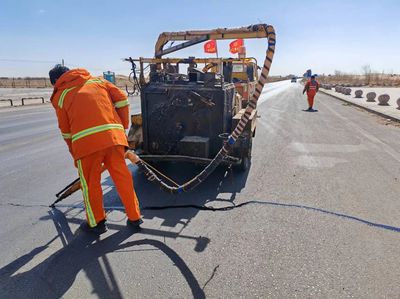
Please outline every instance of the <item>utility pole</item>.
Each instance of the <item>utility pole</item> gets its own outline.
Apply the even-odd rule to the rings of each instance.
[[[64,59],[62,59],[62,66],[64,66]]]

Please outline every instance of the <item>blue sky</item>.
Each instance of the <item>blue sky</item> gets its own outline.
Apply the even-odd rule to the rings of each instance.
[[[400,73],[400,0],[363,1],[359,0],[338,1],[318,0],[312,1],[282,0],[278,1],[256,0],[241,1],[203,0],[199,1],[183,0],[124,1],[60,0],[0,0],[1,45],[0,50],[0,76],[46,76],[52,65],[63,58],[70,67],[87,67],[92,73],[97,74],[109,69],[118,73],[125,74],[129,73],[129,65],[120,60],[124,57],[152,57],[154,53],[154,44],[160,32],[242,26],[263,22],[274,25],[277,33],[277,41],[276,52],[271,71],[273,75],[302,74],[306,68],[312,68],[314,73],[332,73],[336,70],[347,72],[361,72],[361,65],[369,64],[373,70]],[[248,55],[262,60],[265,52],[265,41],[261,40],[245,41]],[[188,50],[172,55],[185,57],[189,56],[206,56],[202,51],[202,46],[198,45]],[[227,42],[218,42],[220,55],[229,56]]]

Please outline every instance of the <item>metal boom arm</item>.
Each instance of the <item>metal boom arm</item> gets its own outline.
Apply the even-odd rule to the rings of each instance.
[[[165,32],[160,34],[155,46],[155,57],[160,58],[164,55],[183,49],[208,40],[216,40],[235,39],[242,38],[246,39],[253,38],[263,38],[268,37],[267,24],[257,24],[245,27],[233,28],[232,29],[224,28],[209,30],[200,30],[176,32]],[[173,47],[163,50],[163,47],[170,41],[188,41]]]

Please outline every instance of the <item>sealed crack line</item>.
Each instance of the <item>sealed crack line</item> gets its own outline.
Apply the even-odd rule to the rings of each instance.
[[[214,277],[216,273],[216,272],[220,265],[217,265],[213,270],[213,271],[210,278],[208,279],[202,288],[203,291],[208,284]]]
[[[248,205],[255,204],[263,205],[267,205],[279,207],[296,208],[301,209],[308,210],[342,218],[347,220],[351,220],[377,228],[388,230],[394,232],[400,233],[400,227],[398,227],[380,223],[377,223],[354,216],[338,212],[331,211],[319,208],[298,204],[282,203],[266,201],[253,200],[250,201],[226,207],[216,208],[209,206],[203,206],[191,204],[183,205],[159,206],[150,206],[141,208],[141,210],[164,210],[169,209],[192,208],[201,210],[217,212],[218,211],[228,211]],[[6,204],[0,204],[0,206],[30,207],[49,208],[45,205],[28,205],[12,203]],[[106,209],[115,209],[124,210],[124,207],[103,207]],[[64,205],[58,207],[75,207],[72,205]],[[83,208],[80,205],[79,208]]]

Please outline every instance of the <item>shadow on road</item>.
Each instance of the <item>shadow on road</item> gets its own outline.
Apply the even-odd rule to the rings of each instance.
[[[135,189],[139,199],[141,207],[158,206],[166,206],[186,204],[204,205],[208,202],[213,201],[226,201],[233,204],[237,194],[245,187],[249,171],[243,172],[232,171],[230,168],[221,166],[212,173],[209,178],[194,190],[188,193],[173,195],[159,189],[159,187],[150,182],[141,174],[137,170],[135,166],[129,165],[134,177]],[[156,217],[163,220],[162,226],[174,227],[178,224],[182,224],[184,227],[189,223],[191,219],[197,215],[198,210],[192,209],[170,209],[166,210],[149,210],[143,211],[143,219],[152,219]],[[195,166],[185,163],[162,163],[157,165],[157,168],[177,182],[181,184],[191,179],[200,172],[203,168],[199,166]],[[122,208],[120,200],[110,177],[107,177],[103,184],[109,187],[107,192],[104,196],[104,205],[113,207],[118,206]],[[224,198],[219,198],[220,193],[224,193]]]
[[[32,298],[60,298],[71,288],[79,272],[83,270],[90,281],[93,289],[92,293],[101,298],[123,298],[106,254],[121,250],[146,245],[151,246],[164,253],[179,270],[190,288],[194,298],[205,298],[204,293],[194,275],[185,262],[175,251],[161,241],[147,238],[123,243],[135,233],[125,226],[115,225],[109,225],[117,232],[101,240],[95,235],[82,233],[78,230],[75,236],[71,231],[68,222],[80,222],[73,219],[66,219],[63,213],[54,208],[49,213],[48,217],[54,221],[59,234],[46,244],[35,249],[0,269],[0,283],[2,298],[22,298],[28,295]],[[32,268],[24,272],[22,268],[52,244],[59,236],[65,247],[54,253]],[[137,233],[141,235],[159,235],[169,237],[179,237],[175,233],[145,229]],[[196,238],[188,236],[183,236],[198,241],[194,250],[203,251],[210,240],[204,238]],[[135,274],[133,270],[131,279],[135,280]],[[140,276],[140,271],[135,273]],[[104,266],[100,265],[100,260]]]
[[[135,234],[134,240],[129,240],[135,232],[123,225],[109,223],[109,229],[115,232],[102,240],[93,235],[82,233],[78,230],[74,235],[70,228],[70,224],[79,224],[82,220],[74,217],[66,218],[64,213],[56,209],[52,209],[41,220],[45,221],[51,220],[54,224],[58,234],[45,244],[36,248],[0,269],[0,297],[7,298],[34,297],[45,297],[56,298],[63,297],[73,285],[78,273],[83,270],[91,284],[93,294],[101,298],[123,298],[122,293],[108,258],[107,254],[118,251],[134,251],[137,246],[150,246],[166,255],[177,268],[187,284],[194,298],[205,298],[204,289],[208,282],[202,287],[189,267],[179,254],[163,242],[155,239],[159,237],[175,239],[180,238],[193,241],[194,245],[193,250],[200,252],[205,251],[210,241],[207,237],[197,237],[183,234],[183,229],[178,232],[174,232],[148,228],[143,229]],[[218,193],[229,193],[229,197],[221,200],[233,203],[236,193],[244,187],[247,177],[247,173],[236,175],[231,174],[224,168],[220,168],[198,189],[193,192],[176,197],[160,191],[135,172],[136,188],[143,206],[178,205],[192,203],[203,205],[210,201],[218,200]],[[355,216],[299,204],[282,203],[262,200],[253,200],[239,204],[235,207],[250,205],[261,205],[275,207],[308,210],[364,224],[376,228],[399,233],[400,228],[370,221]],[[169,209],[159,211],[144,211],[144,218],[149,219],[156,217],[164,220],[163,225],[172,226],[179,224],[185,225],[198,213],[197,209]],[[115,191],[111,187],[105,197],[105,205],[120,204]],[[64,247],[48,256],[43,253],[47,249],[51,250],[51,244],[59,238]],[[183,174],[187,172],[182,166],[175,169],[175,179],[186,179]],[[132,272],[132,280],[141,272]],[[135,250],[152,250],[140,248]],[[197,173],[197,168],[191,170]],[[107,179],[106,184],[112,183]]]
[[[30,297],[43,297],[58,298],[63,296],[72,286],[78,273],[83,269],[92,285],[93,289],[92,293],[96,294],[99,298],[123,298],[106,254],[120,250],[131,249],[136,246],[149,245],[162,252],[167,256],[179,270],[189,287],[194,298],[206,298],[203,290],[208,281],[202,288],[193,273],[182,258],[171,248],[162,242],[148,237],[163,236],[167,238],[186,238],[192,240],[196,243],[194,250],[200,252],[205,250],[210,240],[203,237],[186,236],[181,233],[170,232],[151,229],[144,229],[137,233],[137,237],[146,236],[142,239],[125,242],[134,233],[125,226],[110,224],[109,229],[118,231],[104,239],[100,240],[94,235],[78,233],[74,235],[69,227],[69,223],[79,224],[81,220],[72,218],[66,219],[65,214],[54,208],[43,220],[50,219],[54,222],[58,235],[42,246],[38,247],[7,265],[0,270],[0,289],[1,297],[8,298],[21,298],[29,294]],[[286,208],[304,209],[362,223],[372,227],[399,233],[400,228],[384,224],[372,222],[358,217],[304,205],[255,200],[242,203],[237,206],[252,205],[261,205]],[[49,256],[42,262],[24,272],[24,267],[33,259],[47,249],[59,236],[65,247]],[[100,266],[101,260],[104,266]],[[193,209],[182,209],[188,211]],[[133,272],[133,281],[135,273]]]
[[[199,211],[195,209],[180,209],[154,210],[146,210],[143,214],[143,219],[151,219],[155,217],[163,219],[163,226],[174,227],[179,224],[184,224],[180,232],[173,232],[146,228],[137,233],[136,238],[143,236],[143,239],[125,242],[135,233],[125,226],[109,223],[108,228],[117,231],[104,239],[99,239],[94,235],[82,233],[78,230],[74,235],[70,228],[70,223],[79,224],[83,221],[74,217],[66,219],[65,214],[57,209],[50,210],[41,220],[45,221],[52,220],[57,231],[57,235],[44,245],[36,248],[0,269],[0,293],[3,298],[19,298],[28,295],[33,298],[40,297],[61,298],[71,288],[79,272],[83,269],[93,288],[92,293],[101,298],[122,298],[122,294],[106,254],[121,250],[131,249],[136,246],[148,245],[164,253],[179,270],[195,298],[205,298],[203,289],[186,263],[175,251],[164,243],[151,237],[175,238],[191,239],[194,243],[194,250],[200,252],[205,250],[210,241],[209,238],[189,236],[182,233],[183,229]],[[197,189],[193,192],[180,195],[171,195],[159,190],[149,182],[131,166],[134,176],[136,190],[142,206],[155,206],[189,204],[203,205],[210,201],[216,200],[219,193],[228,193],[229,197],[223,200],[233,203],[236,195],[245,185],[248,173],[243,173],[236,175],[223,167],[219,168]],[[169,164],[162,166],[162,170],[180,182],[190,179],[202,169],[188,165]],[[102,185],[108,186],[104,199],[105,206],[123,208],[109,176]],[[36,258],[40,259],[40,254],[59,238],[64,247],[37,264],[33,263],[33,268],[26,270],[32,260]],[[67,212],[74,211],[72,206]]]

